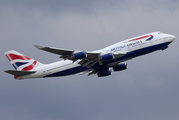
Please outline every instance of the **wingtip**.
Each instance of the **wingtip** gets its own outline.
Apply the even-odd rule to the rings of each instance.
[[[42,49],[43,47],[39,45],[34,45],[34,47],[38,49]]]

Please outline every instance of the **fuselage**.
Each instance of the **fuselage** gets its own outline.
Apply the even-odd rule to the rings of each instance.
[[[102,62],[109,67],[111,67],[120,63],[139,56],[143,55],[159,50],[163,50],[167,48],[170,43],[174,41],[175,37],[175,36],[169,34],[165,34],[160,32],[154,32],[152,33],[151,33],[140,36],[125,40],[109,46],[105,48],[98,50],[92,52],[100,52],[101,55],[109,53],[115,53],[113,54],[124,53],[122,52],[126,53],[124,56],[110,60]],[[63,60],[53,63],[44,65],[40,67],[34,68],[34,71],[38,71],[36,73],[24,76],[21,76],[17,78],[20,79],[33,78],[50,77],[63,76],[70,75],[78,73],[92,69],[98,68],[101,65],[97,64],[91,68],[88,68],[78,64],[80,60],[74,61],[76,62],[69,60]]]

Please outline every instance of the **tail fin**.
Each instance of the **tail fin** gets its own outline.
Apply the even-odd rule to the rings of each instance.
[[[16,70],[21,71],[30,71],[37,67],[42,66],[43,64],[39,62],[24,55],[20,53],[13,50],[9,51],[8,51],[4,53],[10,62]]]

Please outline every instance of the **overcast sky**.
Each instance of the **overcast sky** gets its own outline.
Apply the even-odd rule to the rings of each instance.
[[[0,74],[1,78],[0,83],[0,120],[37,120],[41,119],[46,120],[179,120],[179,76],[178,72],[179,58],[178,52],[179,18],[179,0],[173,0],[106,0],[68,0],[64,1],[60,0],[0,0],[0,34],[1,70]],[[13,49],[37,60],[43,63],[50,63],[60,60],[58,55],[53,54],[38,50],[32,45],[39,45],[78,50],[96,50],[126,39],[155,31],[160,31],[171,34],[176,36],[176,40],[164,51],[159,51],[127,61],[128,65],[128,69],[121,72],[116,72],[107,77],[99,78],[95,75],[91,76],[83,75],[77,75],[64,77],[21,80],[23,81],[16,80],[10,75],[2,71],[14,68],[10,64],[3,52]]]

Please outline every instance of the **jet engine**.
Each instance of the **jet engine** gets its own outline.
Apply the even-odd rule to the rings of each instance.
[[[127,69],[127,63],[122,63],[118,64],[118,65],[113,67],[113,71],[121,71]]]
[[[98,77],[102,77],[111,75],[111,70],[107,69],[108,70],[100,71],[98,74],[97,73]]]
[[[87,55],[85,51],[80,51],[82,52],[74,53],[73,56],[75,59],[81,59],[87,57]]]
[[[115,58],[114,57],[113,53],[107,53],[109,54],[105,54],[101,56],[100,55],[100,59],[103,61],[111,60]]]

